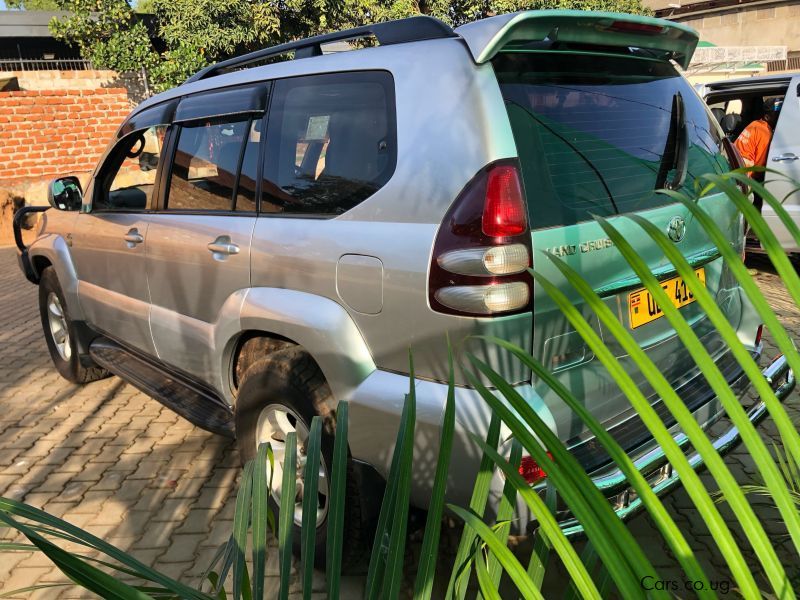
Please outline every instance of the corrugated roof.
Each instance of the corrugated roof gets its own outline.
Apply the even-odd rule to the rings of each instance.
[[[0,12],[0,37],[5,38],[33,38],[52,37],[48,25],[51,19],[56,16],[64,16],[69,13],[58,11],[48,11],[6,10]]]

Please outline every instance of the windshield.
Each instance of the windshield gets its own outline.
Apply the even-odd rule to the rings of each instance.
[[[667,62],[640,57],[557,51],[499,54],[493,63],[505,101],[520,159],[532,226],[536,229],[573,224],[591,219],[591,215],[607,216],[657,207],[672,202],[668,196],[654,193],[661,187],[690,190],[697,176],[712,172],[723,172],[729,168],[721,144],[721,132],[706,107],[685,79]],[[680,99],[680,119],[675,108],[676,99]]]

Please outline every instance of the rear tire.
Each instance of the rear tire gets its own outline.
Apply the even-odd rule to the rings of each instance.
[[[39,302],[40,316],[47,346],[54,365],[62,377],[73,383],[83,384],[109,377],[109,372],[98,366],[82,366],[77,343],[77,328],[68,315],[69,309],[55,271],[53,267],[46,267],[42,273],[39,284]]]
[[[335,430],[335,415],[327,408],[331,399],[330,389],[319,368],[310,356],[297,346],[272,353],[248,367],[242,378],[235,411],[237,443],[243,464],[255,457],[259,440],[265,441],[265,435],[273,440],[273,447],[279,447],[285,434],[267,423],[273,413],[281,416],[273,421],[288,422],[297,433],[297,449],[299,458],[313,418],[318,415],[322,418],[321,452],[322,462],[321,467],[329,489]],[[362,514],[362,505],[356,482],[352,461],[348,454],[344,525],[342,547],[342,568],[349,571],[364,557],[367,547],[366,528]],[[328,513],[320,508],[323,501],[320,493],[319,512],[315,542],[314,564],[319,568],[324,568],[326,560]],[[275,491],[280,485],[276,463],[276,473],[269,496],[269,503],[278,523],[279,506]],[[296,516],[293,531],[293,548],[295,555],[300,556],[300,529]],[[278,451],[274,460],[279,463]]]

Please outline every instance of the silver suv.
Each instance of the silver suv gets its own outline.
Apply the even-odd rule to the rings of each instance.
[[[408,349],[415,357],[417,414],[412,502],[424,509],[429,497],[447,388],[448,335],[459,353],[476,352],[510,382],[553,427],[624,517],[640,507],[609,458],[553,392],[500,350],[475,336],[497,336],[529,350],[581,399],[615,436],[661,493],[678,483],[662,452],[585,343],[527,271],[533,264],[564,290],[603,336],[597,320],[541,252],[552,252],[580,271],[616,312],[704,426],[715,422],[722,408],[657,306],[591,215],[604,215],[620,228],[660,278],[734,386],[743,381],[740,368],[662,253],[623,213],[637,212],[669,233],[757,356],[761,326],[710,241],[684,210],[655,189],[691,189],[695,175],[728,170],[730,149],[709,110],[670,61],[687,65],[698,39],[695,31],[671,22],[619,14],[561,11],[533,11],[490,18],[454,29],[432,18],[418,17],[302,40],[219,63],[137,107],[121,126],[83,192],[76,178],[56,179],[37,239],[28,247],[20,242],[20,264],[30,280],[39,284],[42,324],[53,361],[64,378],[83,383],[115,373],[207,430],[236,437],[243,459],[254,456],[258,442],[271,441],[280,465],[282,442],[289,430],[305,441],[313,414],[326,419],[318,510],[318,541],[324,549],[333,410],[342,399],[350,402],[348,548],[356,548],[388,469],[408,381]],[[486,435],[490,409],[456,373],[457,423],[447,500],[466,505],[481,454],[468,433]],[[732,204],[719,194],[701,200],[738,249],[743,249],[742,222]],[[685,445],[662,403],[611,338],[608,342]],[[768,370],[782,398],[793,383],[783,360]],[[733,428],[714,439],[722,451],[739,437]],[[367,38],[372,42],[341,53],[342,40]],[[532,520],[522,503],[515,524],[524,529]],[[498,475],[491,494],[497,500],[503,487]],[[275,476],[272,499],[279,497],[281,476]],[[750,411],[754,421],[764,414],[759,404]]]

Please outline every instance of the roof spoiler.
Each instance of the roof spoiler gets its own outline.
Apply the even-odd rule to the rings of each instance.
[[[497,53],[528,42],[548,40],[607,46],[630,47],[663,51],[666,57],[675,60],[683,69],[687,68],[699,40],[698,32],[686,26],[662,19],[618,13],[569,10],[533,10],[492,17],[464,25],[455,30],[466,42],[476,62],[483,63],[492,59]]]

